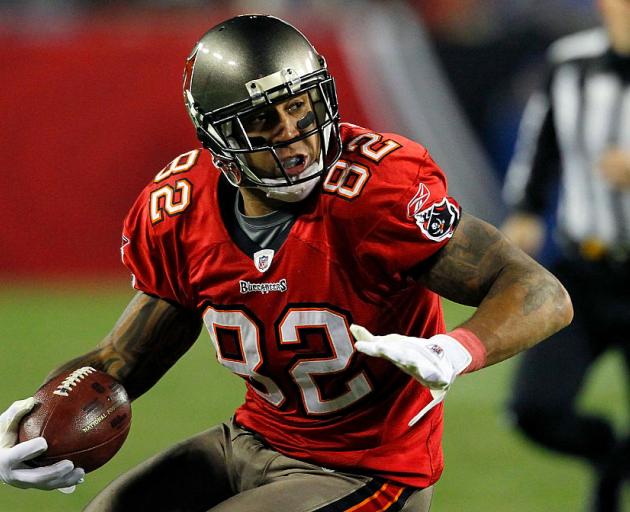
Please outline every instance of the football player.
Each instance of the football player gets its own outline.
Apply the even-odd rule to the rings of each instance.
[[[250,15],[231,18],[208,31],[196,45],[185,66],[184,101],[203,147],[180,155],[159,171],[131,208],[124,225],[122,255],[138,292],[111,332],[95,349],[51,372],[87,365],[109,372],[123,384],[133,399],[148,391],[194,342],[204,324],[209,333],[219,362],[246,381],[246,399],[232,419],[179,444],[118,478],[87,506],[88,511],[158,510],[269,511],[426,511],[443,467],[441,441],[443,414],[441,401],[457,376],[502,361],[569,324],[573,309],[564,288],[551,274],[505,240],[495,228],[461,211],[458,202],[448,195],[445,175],[421,145],[396,134],[377,132],[340,121],[334,82],[323,58],[297,29],[273,16]],[[82,470],[67,462],[47,468],[25,469],[22,462],[46,449],[42,438],[15,445],[15,424],[32,406],[32,400],[14,404],[1,418],[0,477],[18,487],[71,487],[82,479]],[[439,296],[478,307],[470,320],[446,333]]]

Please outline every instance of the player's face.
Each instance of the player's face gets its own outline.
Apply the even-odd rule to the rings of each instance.
[[[259,111],[244,119],[243,125],[250,139],[257,138],[263,138],[267,144],[275,144],[293,139],[303,133],[314,128],[315,121],[309,96],[305,93]],[[291,178],[297,176],[319,159],[320,147],[319,135],[315,134],[283,148],[276,149],[277,154],[287,173]],[[261,177],[268,178],[275,178],[283,176],[269,150],[247,155],[247,164],[256,170]],[[305,126],[310,115],[311,123]]]
[[[625,55],[630,55],[630,0],[599,0],[599,7],[603,17],[604,23],[610,35],[612,46],[618,52]]]

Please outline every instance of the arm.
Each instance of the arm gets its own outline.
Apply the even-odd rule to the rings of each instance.
[[[476,313],[458,328],[446,334],[438,334],[428,338],[418,338],[394,334],[375,336],[361,326],[353,324],[350,328],[356,339],[355,348],[368,355],[387,359],[431,390],[432,400],[409,421],[409,426],[413,426],[430,410],[443,400],[448,389],[459,374],[500,362],[546,338],[569,323],[573,313],[570,299],[566,291],[555,277],[508,241],[496,228],[474,217],[464,214],[450,241],[434,257],[418,277],[418,281],[431,290],[452,301],[477,307]]]
[[[160,378],[190,347],[198,337],[201,327],[201,319],[190,311],[158,298],[139,292],[132,300],[110,333],[93,351],[69,361],[49,374],[48,380],[61,372],[84,366],[90,366],[109,373],[123,384],[131,398],[137,398],[155,384]],[[26,467],[25,462],[43,453],[48,448],[44,437],[38,437],[16,445],[18,426],[21,418],[31,410],[35,402],[32,397],[15,403],[0,416],[0,481],[20,488],[54,489],[58,488],[71,493],[75,485],[83,480],[84,472],[81,468],[75,468],[71,461],[64,460],[50,466],[34,468]]]
[[[153,386],[166,372],[192,345],[199,335],[202,323],[200,318],[191,311],[158,298],[139,292],[133,298],[109,334],[91,351],[66,363],[52,371],[46,379],[49,380],[63,371],[84,366],[90,366],[108,373],[121,382],[132,399],[137,398]]]
[[[420,277],[420,281],[429,289],[452,301],[478,307],[472,317],[460,326],[474,333],[486,348],[486,366],[502,361],[548,337],[570,323],[573,313],[571,302],[567,292],[554,276],[508,241],[496,228],[472,216],[464,214],[461,221],[452,238],[439,253],[429,269]]]

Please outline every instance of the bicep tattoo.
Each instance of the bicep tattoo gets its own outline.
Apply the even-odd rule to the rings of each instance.
[[[464,214],[458,227],[449,243],[437,254],[433,263],[420,278],[421,282],[430,289],[450,300],[472,306],[478,306],[482,299],[491,297],[500,292],[507,283],[503,283],[498,279],[508,266],[518,263],[517,275],[510,276],[526,287],[532,287],[532,298],[541,296],[535,288],[539,283],[537,277],[542,269],[532,260],[510,243],[497,228],[470,215]]]
[[[478,307],[474,314],[463,325],[472,331],[483,340],[487,350],[487,365],[501,361],[547,337],[571,322],[572,312],[570,298],[561,283],[549,272],[507,240],[503,234],[494,227],[470,215],[465,215],[449,243],[437,254],[432,263],[418,279],[426,287],[446,298],[459,303]]]

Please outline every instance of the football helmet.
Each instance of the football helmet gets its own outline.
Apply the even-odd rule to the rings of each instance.
[[[303,199],[314,187],[318,177],[327,171],[337,160],[341,153],[338,107],[334,80],[329,74],[325,60],[296,28],[275,17],[263,15],[241,15],[228,20],[210,29],[197,43],[186,63],[183,88],[185,104],[202,144],[213,153],[215,163],[233,185],[241,187],[256,187],[264,190],[268,196],[289,201]],[[309,97],[295,123],[297,136],[284,140],[273,140],[252,134],[248,127],[253,119],[268,116],[269,110],[295,97],[305,98]],[[319,137],[319,156],[299,173],[289,173],[286,168],[296,165],[295,159],[285,158],[284,163],[278,153],[281,149],[313,136]],[[276,166],[273,177],[268,177],[253,165],[254,155],[265,152],[271,156]]]

